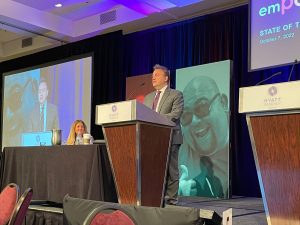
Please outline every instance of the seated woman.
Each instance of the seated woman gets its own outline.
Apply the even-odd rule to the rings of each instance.
[[[67,141],[67,145],[74,145],[83,144],[83,136],[84,134],[88,134],[86,125],[85,125],[84,121],[80,120],[75,120],[72,125],[70,131]],[[89,134],[90,140],[90,144],[94,143],[93,142],[93,137],[90,135]]]

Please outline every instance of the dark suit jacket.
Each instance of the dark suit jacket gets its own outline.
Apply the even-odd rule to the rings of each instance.
[[[164,93],[158,106],[158,113],[166,117],[170,120],[176,123],[176,125],[173,129],[172,145],[173,144],[182,144],[182,136],[180,124],[180,117],[183,111],[184,104],[182,92],[167,87],[167,88]],[[155,95],[155,91],[145,96],[144,103],[147,107],[152,108],[152,106]]]
[[[205,177],[201,174],[200,175],[194,178],[194,179],[196,183],[197,196],[206,197],[213,197],[224,198],[224,194],[222,185],[220,179],[214,175],[212,175]],[[207,182],[206,182],[205,178],[207,178],[209,180],[213,194],[211,192]],[[204,184],[200,183],[204,180]]]
[[[49,131],[53,129],[59,129],[59,121],[57,107],[54,105],[48,102],[47,104],[46,131]],[[40,121],[40,108],[39,104],[37,104],[31,113],[28,126],[28,132],[38,132],[42,131],[40,129],[41,126]]]

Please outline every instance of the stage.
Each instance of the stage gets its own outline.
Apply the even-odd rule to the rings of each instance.
[[[233,224],[246,225],[267,225],[267,222],[263,205],[262,199],[260,198],[234,196],[232,199],[226,200],[220,200],[198,197],[180,197],[178,206],[166,206],[169,207],[191,207],[203,209],[216,211],[222,217],[222,212],[229,208],[233,208]],[[45,225],[52,224],[63,225],[63,211],[61,208],[49,207],[40,207],[36,205],[30,207],[26,221],[26,225]]]
[[[50,150],[45,147],[36,147],[24,152],[23,149],[10,149],[10,151],[4,151],[2,164],[1,168],[4,169],[1,178],[2,187],[11,182],[16,182],[20,185],[21,190],[29,186],[38,185],[34,186],[35,194],[34,203],[30,207],[26,219],[26,225],[45,225],[52,224],[63,225],[63,212],[62,208],[39,206],[36,199],[48,199],[45,201],[50,201],[57,202],[61,205],[63,198],[67,193],[78,198],[91,199],[94,201],[116,201],[116,194],[112,180],[112,176],[105,147],[104,145],[90,145],[86,146],[77,146],[75,152],[75,146],[59,146]],[[221,216],[223,211],[229,208],[233,208],[233,224],[262,225],[267,224],[263,203],[261,198],[242,197],[236,196],[228,200],[221,200],[198,197],[180,197],[178,207],[189,207],[215,211]],[[44,162],[49,164],[60,161],[59,165],[64,165],[63,174],[60,167],[52,166],[47,166],[48,170],[52,171],[48,174],[58,174],[54,176],[45,176],[48,171],[38,170],[34,170],[36,163]],[[22,180],[15,179],[23,176],[17,176],[17,171],[30,174],[34,174],[39,173],[39,175],[31,176],[26,180]],[[91,174],[82,180],[77,177],[84,177],[78,175],[83,168]],[[71,175],[64,174],[73,174],[73,180],[77,181],[75,187],[73,182],[61,182]],[[88,187],[78,191],[76,188],[80,182]],[[52,181],[47,183],[52,185],[44,185],[45,181],[43,179],[46,177]],[[84,179],[89,179],[93,176],[93,182],[85,182]],[[21,166],[30,164],[30,167],[26,166],[26,172]],[[89,162],[94,162],[95,166],[89,167]],[[12,163],[15,162],[20,162],[25,159],[27,163]],[[58,188],[52,189],[53,184],[57,184]],[[73,173],[67,171],[81,170],[79,172]],[[95,190],[90,193],[83,190]],[[31,167],[34,172],[27,172]],[[68,166],[64,163],[61,161],[68,161]],[[20,157],[25,153],[27,157]],[[76,166],[80,160],[80,167]],[[94,160],[89,160],[89,155]]]
[[[263,202],[261,198],[244,197],[238,196],[233,196],[233,198],[226,200],[219,200],[200,197],[184,197],[180,198],[179,206],[192,207],[216,211],[221,217],[223,212],[229,208],[233,208],[233,224],[246,225],[267,225],[267,222],[265,212],[263,205]]]

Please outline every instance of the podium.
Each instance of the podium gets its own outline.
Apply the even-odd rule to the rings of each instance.
[[[176,124],[135,100],[100,105],[96,105],[96,124],[102,125],[104,135],[114,176],[119,204],[128,204],[159,207],[162,206],[163,202],[165,183],[165,178],[167,170],[169,150],[172,134],[172,127]]]
[[[257,172],[261,191],[268,223],[270,225],[296,225],[300,224],[300,194],[299,190],[300,184],[300,99],[300,81],[288,82],[268,85],[240,88],[239,93],[239,113],[246,113],[246,118],[256,165]]]

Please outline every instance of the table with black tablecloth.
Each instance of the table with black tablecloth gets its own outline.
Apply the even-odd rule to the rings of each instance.
[[[105,145],[77,145],[71,146],[64,145],[60,146],[17,147],[5,147],[1,158],[1,189],[11,182],[18,184],[22,194],[28,186],[33,188],[33,200],[43,200],[51,202],[62,203],[63,197],[67,194],[74,197],[95,200],[110,201],[114,202],[117,201],[115,189],[109,161]]]

